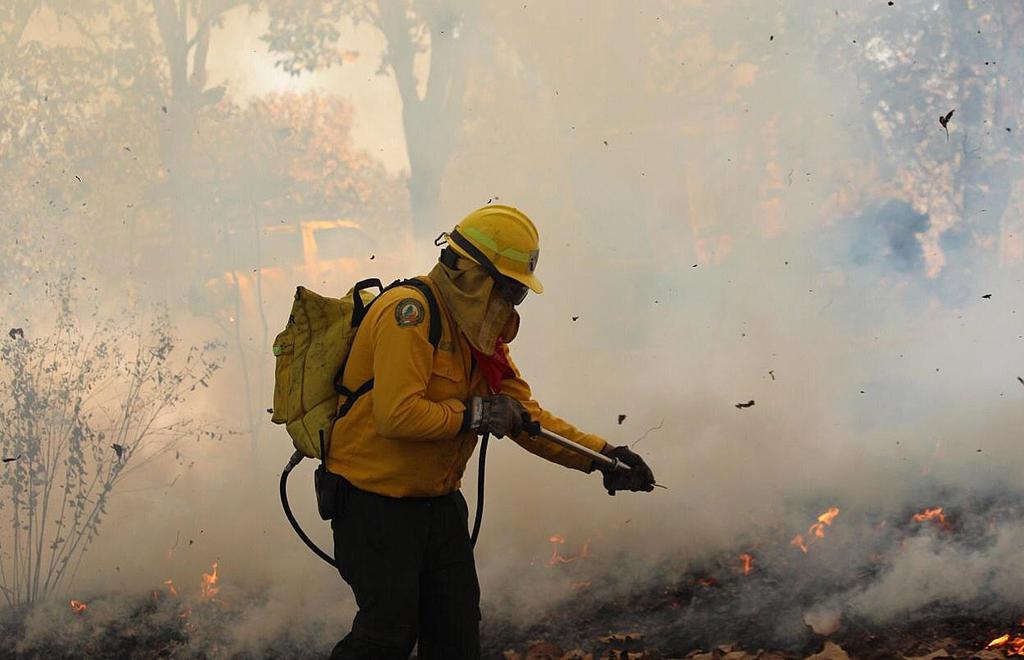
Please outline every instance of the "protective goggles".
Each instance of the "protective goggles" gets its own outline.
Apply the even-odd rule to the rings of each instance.
[[[499,273],[499,277],[495,279],[495,288],[504,299],[513,305],[517,305],[523,302],[529,293],[529,288],[525,285],[513,279]]]

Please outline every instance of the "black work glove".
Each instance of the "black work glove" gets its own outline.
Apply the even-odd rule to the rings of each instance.
[[[463,423],[463,430],[471,430],[480,435],[489,433],[497,437],[510,437],[520,434],[523,430],[524,421],[528,416],[525,410],[519,402],[510,396],[500,394],[482,397],[473,397],[467,406]]]
[[[626,446],[605,448],[602,453],[621,462],[626,465],[630,466],[630,470],[601,465],[596,466],[603,474],[603,482],[608,494],[614,496],[617,490],[650,492],[654,490],[655,478],[652,471],[640,456],[632,451]]]

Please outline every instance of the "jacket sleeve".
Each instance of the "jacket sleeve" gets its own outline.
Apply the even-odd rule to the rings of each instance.
[[[454,438],[459,433],[466,404],[456,399],[435,402],[426,398],[426,392],[433,368],[434,349],[429,340],[429,309],[424,297],[417,290],[403,287],[400,294],[381,301],[373,326],[373,363],[374,385],[372,391],[373,414],[378,434],[387,438],[428,441]],[[409,298],[419,302],[422,320],[414,324],[400,324],[395,310]]]
[[[509,395],[519,401],[530,415],[533,420],[538,422],[548,431],[599,452],[607,445],[606,441],[598,436],[582,432],[569,423],[545,410],[533,399],[530,387],[512,361],[506,344],[504,348],[509,363],[515,375],[501,381],[501,393]],[[563,466],[589,473],[594,469],[590,459],[540,438],[531,437],[525,432],[512,439],[518,444],[532,453]]]

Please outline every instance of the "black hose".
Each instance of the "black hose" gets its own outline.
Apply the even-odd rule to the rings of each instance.
[[[312,541],[301,528],[290,507],[287,495],[287,481],[290,473],[305,457],[297,450],[292,456],[281,475],[279,485],[281,503],[287,519],[299,537],[311,551],[333,567],[338,568],[335,560]],[[477,503],[473,528],[470,538],[472,547],[475,547],[482,521],[484,497],[486,452],[488,444],[489,434],[485,434],[482,438],[479,457]]]
[[[297,534],[304,543],[318,556],[333,567],[337,567],[335,560],[315,544],[303,531],[291,510],[288,502],[286,485],[288,477],[292,469],[302,461],[304,457],[300,452],[296,451],[293,455],[283,471],[280,480],[280,495],[282,504],[286,517]]]
[[[471,546],[475,548],[481,525],[483,512],[485,476],[485,468],[486,454],[489,437],[489,433],[485,433],[482,438],[480,448],[480,453],[478,469],[478,480],[477,503],[473,530],[470,538],[471,542]]]

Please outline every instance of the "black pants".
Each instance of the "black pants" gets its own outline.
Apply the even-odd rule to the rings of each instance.
[[[345,482],[332,525],[337,563],[342,578],[351,586],[359,609],[349,634],[335,646],[330,658],[348,660],[407,660],[418,640],[419,660],[477,660],[480,655],[479,628],[479,587],[467,525],[468,509],[461,492],[433,498],[390,498],[360,490]]]

